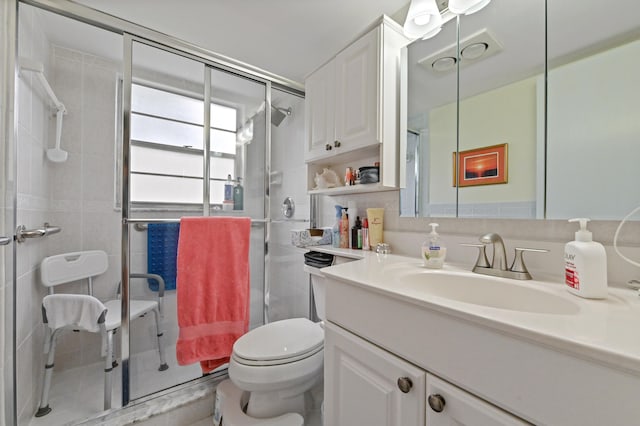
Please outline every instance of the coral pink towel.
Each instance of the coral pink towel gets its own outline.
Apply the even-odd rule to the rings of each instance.
[[[179,333],[176,350],[178,363],[183,366],[200,361],[203,373],[209,373],[229,360],[234,342],[248,331],[249,313],[249,240],[251,223],[249,218],[221,217],[182,217],[180,225],[177,260],[177,310]]]

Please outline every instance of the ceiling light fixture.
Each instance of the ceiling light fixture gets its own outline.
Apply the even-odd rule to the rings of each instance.
[[[449,0],[448,9],[453,13],[459,15],[469,15],[478,11],[488,5],[491,0]]]
[[[419,38],[427,39],[436,35],[441,29],[443,22],[440,12],[436,4],[435,0],[412,0],[408,12],[404,27],[404,32],[406,36],[414,39]]]
[[[479,58],[483,56],[488,49],[488,44],[484,42],[480,42],[476,43],[472,43],[461,49],[460,54],[463,59],[474,60]]]

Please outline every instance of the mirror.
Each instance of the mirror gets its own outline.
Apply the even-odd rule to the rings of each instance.
[[[548,219],[562,219],[587,215],[593,219],[621,219],[640,203],[640,189],[637,176],[637,164],[640,157],[640,56],[640,4],[634,0],[617,1],[614,12],[607,2],[589,2],[588,11],[581,0],[548,1],[548,40],[549,52],[547,128],[548,134],[546,208]]]
[[[441,52],[448,47],[453,47],[454,55],[457,41],[457,27],[455,19],[444,25],[440,33],[432,38],[413,42],[407,49],[408,79],[407,102],[407,188],[400,191],[401,216],[414,216],[419,215],[456,217],[456,190],[451,185],[450,175],[439,171],[440,167],[450,170],[451,153],[456,150],[456,123],[457,77],[455,61],[446,57],[433,66],[434,52]],[[441,155],[448,155],[448,161],[442,161]],[[430,124],[437,123],[437,127]]]
[[[455,27],[453,41],[440,36],[456,24],[450,21],[440,34],[433,39],[413,42],[408,48],[408,129],[419,129],[419,142],[414,159],[409,135],[407,161],[416,161],[418,173],[407,178],[417,180],[415,193],[408,188],[401,193],[402,216],[411,216],[409,201],[416,198],[416,216],[454,216],[468,218],[539,218],[560,219],[586,215],[594,219],[620,219],[639,202],[640,190],[629,176],[640,153],[639,87],[636,76],[640,74],[640,50],[638,15],[640,4],[627,0],[618,8],[615,19],[607,19],[607,5],[590,3],[586,10],[582,1],[547,1],[548,82],[545,111],[545,1],[495,0],[477,14],[460,17],[459,104],[455,100],[455,66],[448,76],[427,71],[417,65],[418,61],[433,63],[438,55],[456,57]],[[459,187],[456,195],[453,169],[458,162]],[[457,162],[452,158],[457,137],[460,151]],[[434,87],[447,92],[450,97],[437,96]]]

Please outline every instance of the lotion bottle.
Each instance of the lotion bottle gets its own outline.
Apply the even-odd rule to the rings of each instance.
[[[569,219],[569,222],[580,222],[580,230],[575,233],[575,241],[568,242],[565,246],[564,256],[565,264],[565,282],[568,290],[572,293],[585,298],[600,299],[607,297],[607,266],[606,253],[604,247],[600,243],[592,241],[592,233],[586,229],[589,219],[585,218]]]
[[[340,248],[349,248],[349,224],[347,212],[347,208],[342,208],[342,215],[340,225]]]
[[[369,234],[368,219],[365,217],[363,221],[362,236],[362,249],[365,250],[370,250],[369,238]]]
[[[436,223],[431,223],[428,225],[432,227],[427,239],[422,246],[422,255],[423,265],[428,268],[439,269],[443,267],[446,254],[446,249],[441,246],[440,239],[436,229],[439,225]]]

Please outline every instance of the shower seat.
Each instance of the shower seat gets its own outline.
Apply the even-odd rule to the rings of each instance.
[[[103,251],[95,250],[67,253],[46,257],[41,263],[41,283],[48,288],[49,294],[43,299],[42,310],[45,333],[44,351],[47,356],[45,365],[41,399],[36,418],[50,413],[49,400],[49,392],[54,365],[56,338],[64,330],[78,330],[102,334],[102,355],[105,359],[104,410],[111,409],[112,370],[117,365],[114,359],[113,334],[121,325],[121,302],[119,298],[103,302],[93,296],[93,279],[107,271],[108,265],[107,254]],[[160,323],[162,316],[165,285],[163,278],[155,274],[141,274],[130,274],[130,279],[154,279],[159,283],[158,300],[130,300],[129,307],[131,321],[141,317],[150,312],[154,314],[160,363],[159,372],[168,369],[164,353]],[[70,294],[54,293],[53,287],[62,284],[87,279],[88,283],[88,294]]]

